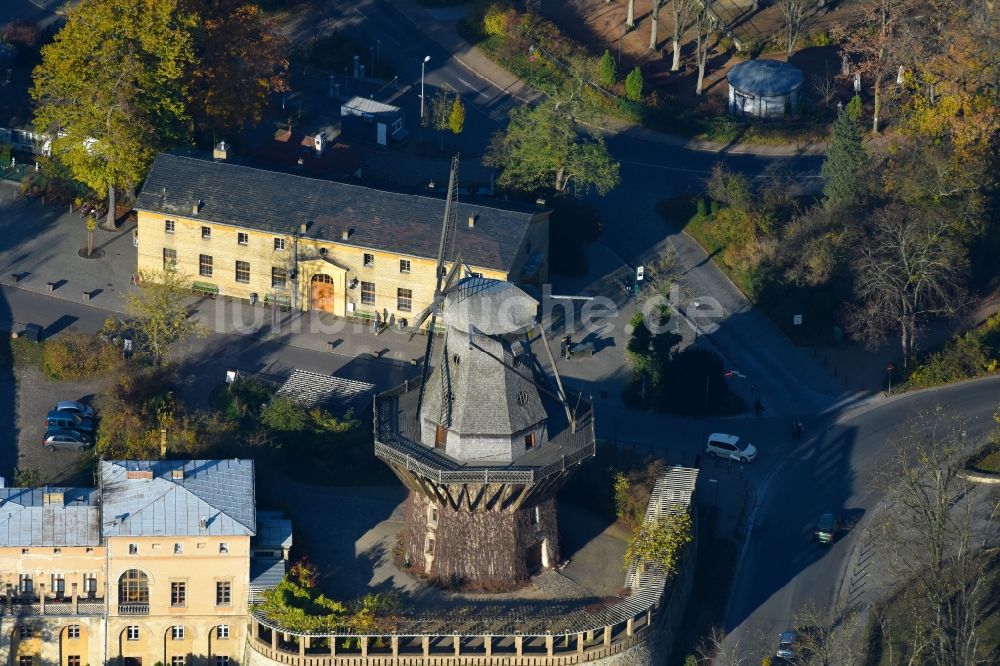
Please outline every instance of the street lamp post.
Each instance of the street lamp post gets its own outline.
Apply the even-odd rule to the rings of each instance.
[[[425,68],[426,64],[430,59],[429,55],[423,59],[421,66],[421,81],[420,104],[420,116],[423,120],[425,113],[425,93],[424,88]]]

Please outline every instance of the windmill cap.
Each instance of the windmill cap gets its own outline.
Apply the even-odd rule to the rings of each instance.
[[[521,332],[535,325],[538,302],[522,290],[509,282],[479,277],[468,277],[458,282],[448,293],[444,302],[444,320],[447,325],[466,332],[474,332],[489,335],[499,335]]]

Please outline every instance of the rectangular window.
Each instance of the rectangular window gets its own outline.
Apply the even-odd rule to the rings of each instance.
[[[22,639],[26,639],[31,638],[34,634],[32,627],[22,625],[19,629],[19,637]]]
[[[211,239],[211,228],[207,226],[201,226],[201,239]]]
[[[33,594],[33,582],[32,578],[30,574],[19,574],[19,590],[21,594]]]
[[[181,543],[175,543],[173,547],[173,550],[174,554],[183,554],[183,544]]]
[[[363,262],[365,267],[370,267],[374,265],[374,255],[369,253],[363,253]]]
[[[218,625],[217,630],[217,639],[228,639],[230,635],[230,630],[229,625]]]
[[[238,232],[237,236],[238,244],[242,246],[247,246],[249,241],[249,237],[248,233],[244,232]]]
[[[184,627],[180,625],[176,625],[172,627],[172,640],[184,640]]]
[[[397,310],[404,312],[410,312],[412,308],[412,289],[399,288],[397,291]]]
[[[216,584],[216,605],[218,606],[231,605],[231,583],[228,581],[218,581]]]
[[[64,574],[60,573],[53,573],[51,576],[51,592],[57,596],[61,596],[65,594],[65,583]]]
[[[216,666],[230,666],[230,656],[221,655],[216,657]]]
[[[81,666],[81,657],[78,655],[67,655],[67,666]]]
[[[21,550],[21,554],[24,555],[30,554],[28,553],[31,551],[27,548],[22,548]]]
[[[175,233],[175,220],[165,220],[165,233],[171,234]]]
[[[274,238],[274,251],[285,251],[285,238]]]
[[[244,283],[249,283],[250,279],[250,266],[249,262],[236,260],[235,265],[235,278],[237,282]]]
[[[171,606],[178,607],[182,607],[186,605],[186,582],[180,581],[171,581]]]
[[[72,624],[67,626],[67,638],[74,639],[80,639],[80,625]]]
[[[285,288],[287,281],[287,274],[286,269],[277,267],[272,267],[271,282],[271,286],[274,288]]]
[[[185,656],[181,655],[175,655],[171,657],[171,666],[185,666]]]
[[[19,666],[33,666],[33,657],[29,655],[20,655],[18,662]]]
[[[84,581],[84,593],[89,596],[93,596],[96,595],[97,589],[97,581],[96,577],[92,576],[85,576]]]
[[[219,553],[223,553],[224,554],[229,552],[228,545],[228,544],[224,542],[220,542],[219,545]]]
[[[213,275],[213,257],[210,255],[199,254],[199,276],[212,277]]]
[[[375,303],[375,283],[362,281],[361,284],[361,304],[374,305]]]
[[[134,543],[129,543],[128,548],[129,554],[137,554],[138,552],[138,545]]]
[[[126,636],[127,634],[127,640],[133,641],[139,640],[140,632],[139,626],[135,625],[130,625],[127,628]]]
[[[62,553],[62,549],[57,547],[53,549],[53,553],[56,555],[60,555]]]
[[[163,248],[163,271],[176,270],[177,260],[177,253],[175,249],[167,248]]]
[[[537,433],[533,432],[528,434],[524,436],[525,448],[527,451],[535,447],[537,443]]]
[[[411,264],[410,260],[402,259],[399,261],[400,267],[400,273],[404,273],[408,274],[411,270]]]

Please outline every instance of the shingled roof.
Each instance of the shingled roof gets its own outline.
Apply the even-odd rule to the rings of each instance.
[[[0,488],[0,547],[48,547],[96,546],[100,544],[100,516],[96,490],[89,488]],[[61,496],[62,501],[45,503],[46,494],[57,499]]]
[[[185,156],[158,154],[136,203],[135,209],[290,236],[306,224],[305,238],[417,257],[436,259],[445,204],[445,199],[421,194],[394,192]],[[459,199],[453,247],[471,267],[510,272],[531,220],[542,211],[535,208],[504,203],[502,207],[491,201]],[[349,239],[342,240],[342,232],[350,230]],[[192,214],[193,206],[201,201],[197,214]],[[468,226],[468,218],[475,217],[474,227]]]
[[[231,460],[141,461],[102,461],[99,468],[103,501],[103,536],[140,536],[253,535],[256,531],[253,461],[235,459]],[[202,518],[206,519],[205,528],[201,527]]]

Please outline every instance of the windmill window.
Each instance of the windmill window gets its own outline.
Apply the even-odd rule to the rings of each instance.
[[[538,525],[540,521],[540,508],[536,506],[537,507],[533,507],[530,513],[530,525]]]
[[[438,509],[433,505],[429,505],[427,511],[427,522],[429,527],[436,527],[438,523]]]
[[[435,448],[445,448],[446,443],[447,439],[447,430],[444,426],[438,425],[436,429],[435,436]]]
[[[454,365],[458,365],[460,362],[460,357],[458,354],[454,354],[451,359]]]
[[[525,449],[529,450],[533,448],[537,445],[537,433],[531,432],[525,436]]]

